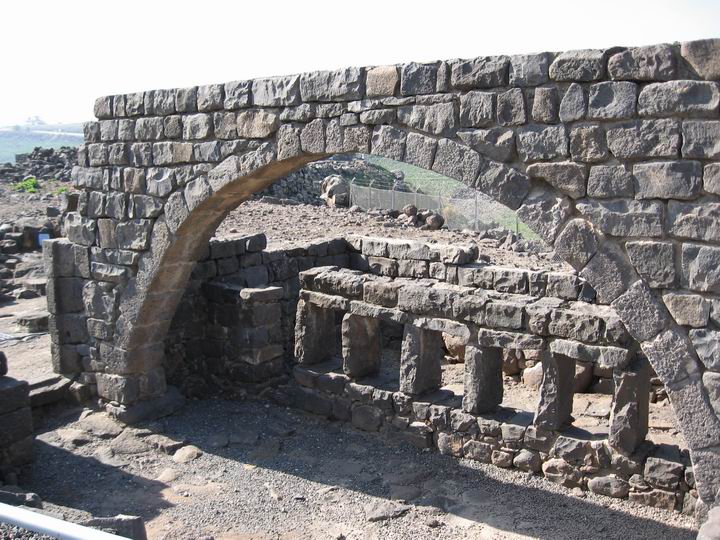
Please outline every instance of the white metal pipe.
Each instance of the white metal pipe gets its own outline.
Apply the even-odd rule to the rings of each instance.
[[[14,525],[38,533],[54,537],[63,540],[118,540],[124,537],[118,536],[80,525],[72,523],[14,506],[0,503],[0,522]]]

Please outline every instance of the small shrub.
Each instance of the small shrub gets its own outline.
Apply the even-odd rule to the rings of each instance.
[[[61,194],[69,192],[69,188],[66,186],[62,186],[56,190],[55,195],[61,195]]]
[[[37,193],[40,187],[39,181],[35,177],[31,177],[19,182],[13,184],[13,189],[17,191],[29,193]]]

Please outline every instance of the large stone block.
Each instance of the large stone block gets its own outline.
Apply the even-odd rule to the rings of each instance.
[[[590,163],[604,161],[608,155],[605,132],[603,128],[597,125],[583,125],[572,128],[570,135],[570,154],[575,161]]]
[[[645,280],[650,287],[657,288],[671,288],[676,282],[674,245],[670,242],[650,241],[635,241],[624,244],[631,262],[640,276]]]
[[[587,96],[582,86],[576,83],[574,83],[569,86],[562,99],[559,110],[559,114],[561,122],[570,122],[584,118],[587,112]]]
[[[610,423],[608,441],[611,446],[628,455],[632,454],[645,439],[648,429],[649,412],[650,370],[647,360],[643,358],[637,358],[624,370],[615,372],[613,376],[615,390],[610,415]]]
[[[29,387],[28,382],[15,379],[11,377],[7,377],[0,374],[0,415],[15,411],[19,409],[30,406],[29,395]]]
[[[480,167],[480,156],[473,150],[457,142],[447,139],[439,139],[432,170],[445,176],[459,180],[471,186],[476,180]]]
[[[720,248],[696,244],[683,243],[681,253],[682,285],[692,290],[703,292],[709,292],[720,293]]]
[[[233,110],[250,106],[251,96],[251,92],[253,81],[234,81],[224,84],[224,100],[223,105],[225,109]]]
[[[459,90],[469,90],[475,88],[492,88],[506,85],[508,74],[509,59],[506,57],[481,57],[473,59],[456,61],[451,64],[450,83],[453,88]]]
[[[594,198],[610,198],[621,197],[630,198],[634,196],[633,175],[621,165],[597,165],[590,168],[587,186],[587,195]]]
[[[529,54],[512,56],[510,59],[509,86],[538,86],[546,83],[549,79],[548,73],[550,62],[552,58],[550,53],[541,53],[537,54]]]
[[[559,113],[559,101],[557,88],[553,87],[540,87],[535,90],[532,103],[531,117],[534,121],[542,123],[553,123],[557,121]]]
[[[585,196],[586,192],[587,168],[583,165],[570,162],[561,162],[557,163],[538,163],[527,166],[527,174],[532,177],[542,179],[562,192],[575,199]]]
[[[668,205],[668,221],[670,234],[680,238],[712,242],[717,242],[720,237],[720,203],[707,202],[698,204],[670,201]]]
[[[459,118],[460,126],[465,127],[481,127],[488,126],[494,123],[495,119],[495,94],[490,92],[475,91],[471,91],[460,96],[460,114]]]
[[[605,74],[606,53],[601,50],[578,50],[565,52],[558,55],[549,67],[549,72],[550,78],[556,81],[592,81],[602,79]]]
[[[590,87],[588,107],[588,117],[598,119],[622,119],[634,117],[636,111],[637,87],[634,83],[628,82],[604,82],[595,84]]]
[[[457,114],[454,103],[441,103],[433,105],[421,105],[400,107],[398,110],[398,120],[401,124],[436,135],[440,135],[448,133],[458,125]]]
[[[706,326],[708,322],[710,310],[710,303],[703,297],[697,294],[681,292],[668,292],[663,295],[663,300],[670,313],[678,324],[697,328]]]
[[[552,245],[561,227],[570,216],[572,211],[572,204],[569,198],[557,193],[552,189],[541,186],[537,186],[531,191],[517,210],[518,217],[547,242]]]
[[[421,329],[407,323],[404,328],[400,364],[400,392],[411,395],[419,395],[426,392],[438,389],[441,383],[442,372],[441,367],[441,360],[443,356],[444,343],[440,332]]]
[[[543,375],[540,390],[540,396],[533,423],[536,428],[553,431],[558,430],[571,418],[574,391],[575,359],[547,351],[542,354],[542,365]]]
[[[298,302],[295,330],[295,357],[300,364],[313,364],[321,362],[331,357],[335,353],[336,343],[335,312],[330,309],[326,309],[308,302],[301,298]]]
[[[252,99],[255,106],[267,107],[290,106],[298,105],[301,101],[300,94],[300,78],[297,74],[292,76],[276,77],[260,79],[256,79],[252,81]]]
[[[432,94],[436,92],[438,66],[435,64],[429,64],[409,63],[402,66],[400,72],[400,91],[401,95],[405,96],[425,94]]]
[[[611,77],[617,80],[660,81],[673,79],[676,72],[676,60],[671,46],[663,44],[650,46],[631,48],[613,55],[608,59],[608,70]]]
[[[486,160],[484,160],[481,164],[475,187],[476,187],[500,203],[514,210],[520,206],[530,190],[530,180],[528,176],[521,172],[513,168]]]
[[[639,120],[620,123],[609,126],[606,131],[608,147],[612,154],[618,158],[668,157],[673,158],[677,156],[680,145],[680,136],[679,121],[667,119],[658,120]]]
[[[720,102],[720,92],[717,83],[700,81],[678,80],[651,84],[643,88],[638,99],[638,111],[641,116],[663,116],[682,115],[686,116],[699,115],[711,115],[717,113]]]
[[[682,148],[682,153],[683,157],[710,159],[720,159],[720,121],[712,120],[707,121],[684,121],[682,128],[683,141]]]
[[[32,415],[30,407],[24,407],[13,411],[0,415],[0,424],[3,428],[0,432],[0,448],[4,449],[21,440],[31,436],[33,431],[32,419]]]
[[[307,102],[318,101],[323,102],[359,100],[363,98],[365,90],[365,76],[362,68],[347,68],[334,71],[324,71],[309,73],[305,73],[300,76],[300,93],[303,101]]]
[[[465,350],[465,358],[464,393],[462,405],[464,411],[475,414],[494,411],[502,403],[503,391],[502,366],[502,350],[497,348],[472,346],[468,345]]]
[[[668,162],[654,162],[637,164],[632,168],[636,183],[636,198],[645,199],[663,198],[668,199],[691,199],[696,197],[702,188],[702,167],[700,162],[694,161],[672,161]]]
[[[366,74],[366,90],[367,96],[371,98],[376,97],[385,97],[394,95],[398,87],[399,78],[398,73],[398,68],[392,64],[388,66],[379,66],[368,70]]]
[[[706,369],[716,372],[720,372],[720,331],[707,329],[696,329],[689,332],[690,339],[697,353],[699,358],[704,365]]]
[[[643,350],[657,374],[666,386],[673,388],[690,377],[696,377],[699,373],[699,363],[695,352],[689,339],[679,327],[674,326],[658,334],[654,339],[641,343]]]
[[[520,158],[524,161],[528,161],[549,160],[569,156],[568,139],[565,127],[561,125],[557,126],[533,125],[519,128],[517,134],[517,147]]]
[[[497,95],[497,102],[496,113],[497,123],[503,126],[514,126],[521,125],[527,122],[527,116],[523,91],[518,88],[513,88]]]
[[[239,137],[254,138],[264,138],[273,134],[279,127],[279,119],[277,115],[273,113],[261,110],[248,110],[237,113],[236,130]]]
[[[596,235],[591,225],[585,219],[572,219],[567,224],[557,237],[555,244],[555,253],[577,270],[581,270],[593,256],[597,250],[598,243]]]
[[[619,247],[613,244],[606,243],[589,262],[581,272],[580,276],[587,280],[597,292],[597,298],[600,303],[610,303],[621,294],[633,283],[638,279],[636,274]]]
[[[699,76],[707,80],[716,80],[720,79],[720,39],[705,39],[682,43],[680,48],[681,56],[686,60]]]
[[[432,166],[438,142],[434,139],[418,133],[411,132],[407,134],[405,152],[405,162],[429,170]]]
[[[462,130],[458,132],[459,138],[469,146],[484,156],[497,161],[510,161],[515,153],[515,137],[513,129],[497,127],[489,129]],[[720,187],[720,180],[718,183]]]
[[[664,225],[664,206],[657,202],[630,200],[596,201],[589,199],[582,199],[575,204],[578,212],[587,218],[604,233],[621,238],[630,236],[641,237],[658,237],[663,235]]]

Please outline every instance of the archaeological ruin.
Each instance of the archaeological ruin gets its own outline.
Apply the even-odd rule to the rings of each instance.
[[[86,396],[100,399],[108,412],[126,424],[169,413],[202,385],[256,389],[270,399],[450,455],[543,474],[548,480],[662,508],[694,511],[701,521],[720,499],[720,39],[676,44],[493,57],[347,69],[102,97],[95,102],[96,121],[88,123],[72,179],[81,193],[76,210],[65,217],[65,238],[44,242],[54,370],[80,383]],[[474,245],[447,245],[363,236],[325,238],[301,245],[272,247],[261,234],[213,239],[218,224],[243,201],[313,161],[348,153],[372,154],[438,172],[492,197],[518,214],[574,272],[490,265]],[[586,438],[574,424],[575,375],[579,365],[604,376],[613,395],[608,421]],[[537,407],[526,414],[509,414],[503,403],[503,360],[509,354],[534,362],[541,368]],[[665,387],[687,448],[645,445],[651,380]],[[455,367],[440,365],[448,350],[455,350]],[[455,385],[445,378],[454,370]]]

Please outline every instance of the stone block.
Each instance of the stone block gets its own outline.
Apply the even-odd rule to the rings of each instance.
[[[498,202],[514,210],[518,209],[530,190],[530,180],[528,176],[514,168],[503,165],[487,160],[482,160],[475,187]]]
[[[635,241],[625,243],[626,250],[633,265],[640,276],[653,288],[671,288],[676,282],[674,246],[671,242],[647,241]]]
[[[667,387],[674,388],[690,377],[696,377],[699,372],[699,364],[696,354],[688,337],[679,327],[675,326],[660,333],[651,340],[642,343],[642,349],[657,374]],[[678,409],[675,414],[679,414]]]
[[[589,163],[604,161],[608,155],[605,132],[602,127],[595,125],[583,125],[572,128],[570,135],[570,154],[574,160]]]
[[[494,123],[495,119],[495,94],[490,92],[475,91],[471,91],[460,96],[460,114],[459,118],[460,126],[465,127],[481,127],[488,126]]]
[[[695,291],[720,293],[720,252],[720,248],[697,244],[684,243],[682,246],[681,259],[681,265],[682,271],[681,282],[683,286]]]
[[[666,82],[650,84],[644,87],[638,98],[638,111],[640,115],[657,117],[679,115],[687,116],[710,115],[717,113],[720,102],[720,92],[717,83],[711,82],[684,80]]]
[[[549,188],[539,185],[530,192],[517,211],[518,218],[526,224],[546,242],[552,245],[563,224],[570,217],[572,204],[569,198],[560,194]]]
[[[382,356],[382,338],[380,331],[379,320],[350,314],[346,314],[343,318],[341,331],[342,339],[343,372],[349,376],[355,378],[377,373],[379,369]]]
[[[704,365],[706,369],[716,372],[720,372],[720,331],[708,329],[698,329],[689,331],[689,336],[693,346],[699,358]]]
[[[662,204],[657,202],[630,200],[598,201],[583,199],[575,205],[580,214],[586,217],[603,232],[611,236],[622,237],[634,236],[639,237],[658,237],[663,235],[664,229],[664,208]]]
[[[430,169],[434,159],[437,143],[435,139],[416,133],[412,132],[407,134],[405,153],[405,161],[410,164],[426,169]]]
[[[597,238],[592,226],[585,219],[574,219],[568,222],[557,237],[555,244],[555,253],[577,270],[581,270],[585,266],[595,253],[598,245]]]
[[[267,107],[285,107],[298,105],[301,101],[300,90],[300,75],[293,75],[287,76],[256,79],[252,81],[252,98],[254,106]]]
[[[459,90],[470,90],[476,88],[492,88],[506,85],[508,78],[509,59],[506,57],[480,57],[472,59],[455,61],[451,64],[450,81],[452,88]]]
[[[455,105],[452,103],[440,103],[433,105],[424,105],[406,106],[398,108],[398,120],[401,124],[436,135],[449,134],[458,124],[457,115],[455,111]]]
[[[276,114],[262,110],[248,110],[237,113],[236,128],[238,137],[253,138],[264,138],[269,136],[276,132],[279,127],[279,119]]]
[[[588,106],[588,117],[595,119],[623,119],[632,117],[636,114],[637,85],[631,82],[604,82],[595,84],[590,87]]]
[[[533,125],[519,128],[517,134],[517,149],[520,159],[527,162],[530,161],[549,160],[565,157],[569,156],[567,132],[564,126],[554,126]]]
[[[400,70],[400,91],[401,95],[406,96],[424,94],[433,94],[436,90],[436,86],[438,67],[436,64],[429,64],[409,63],[403,65]]]
[[[510,86],[538,86],[546,83],[549,79],[548,69],[553,56],[549,53],[541,53],[537,54],[530,54],[511,56],[510,61],[509,82]]]
[[[631,335],[639,341],[645,341],[651,339],[669,326],[671,321],[668,313],[651,292],[645,282],[638,280],[628,290],[613,301],[612,306],[623,321]]]
[[[701,78],[708,80],[716,80],[720,79],[720,60],[718,59],[720,55],[720,39],[705,39],[681,43],[680,51],[681,55]]]
[[[0,415],[0,424],[3,428],[0,432],[0,448],[4,449],[23,439],[32,436],[33,430],[31,407],[24,407]]]
[[[561,122],[570,122],[584,118],[587,112],[587,96],[582,86],[576,83],[572,83],[566,91],[562,99],[559,110],[559,114]]]
[[[550,342],[550,351],[555,355],[565,356],[572,359],[595,364],[595,368],[605,369],[624,368],[628,363],[630,359],[630,355],[628,350],[620,347],[589,345],[570,340],[560,339],[555,339]]]
[[[480,157],[475,151],[468,148],[463,145],[449,139],[439,139],[432,170],[441,174],[461,181],[471,186],[477,177],[480,166]]]
[[[606,243],[588,263],[579,275],[589,282],[597,292],[597,298],[600,303],[610,303],[621,294],[633,283],[637,280],[637,276],[622,252],[616,245]]]
[[[665,119],[657,120],[641,120],[629,121],[611,125],[606,130],[608,148],[615,157],[622,159],[630,159],[650,157],[664,157],[673,158],[677,157],[680,144],[680,134],[679,123],[675,120]],[[685,135],[683,135],[683,145],[686,146]],[[687,122],[685,122],[683,128],[685,129]]]
[[[526,123],[527,119],[524,96],[522,90],[518,88],[513,88],[497,95],[497,102],[496,111],[497,123],[503,126],[516,126]]]
[[[502,401],[503,393],[502,362],[502,350],[494,347],[479,347],[468,345],[465,351],[465,358],[464,393],[462,405],[464,411],[475,414],[494,411]]]
[[[331,357],[335,351],[335,315],[334,311],[320,307],[306,301],[301,298],[298,302],[295,330],[295,357],[300,364],[313,364],[321,362]]]
[[[366,95],[371,98],[376,97],[380,97],[393,96],[397,90],[399,81],[398,70],[396,66],[392,65],[388,66],[380,66],[367,70],[366,77]]]
[[[662,44],[658,45],[631,48],[612,55],[608,61],[608,71],[611,77],[616,80],[659,81],[670,80],[675,77],[676,69],[676,61],[671,45]]]
[[[542,179],[562,192],[575,199],[585,196],[586,192],[587,168],[583,165],[570,162],[561,162],[559,163],[535,163],[527,167],[527,174],[532,177]]]
[[[551,79],[557,81],[589,81],[600,80],[605,76],[606,66],[606,53],[601,50],[579,50],[564,52],[558,55],[549,67],[549,74]]]
[[[533,424],[537,428],[548,430],[559,430],[563,424],[571,418],[574,389],[575,359],[547,351],[542,354],[542,362],[543,376],[540,388],[540,397]]]
[[[535,122],[546,123],[553,123],[557,122],[559,113],[559,100],[557,88],[553,87],[540,87],[535,89],[531,113],[532,118]]]
[[[400,391],[409,395],[419,395],[439,388],[441,383],[441,360],[443,356],[444,344],[441,333],[422,329],[406,323],[404,328],[400,364]]]
[[[610,413],[610,423],[608,441],[610,446],[628,455],[632,454],[645,439],[648,431],[649,412],[650,370],[647,359],[636,357],[624,371],[615,371],[613,377],[615,390]]]
[[[633,173],[636,183],[636,198],[692,199],[698,195],[702,187],[702,167],[699,161],[671,161],[669,162],[656,162],[636,164],[633,168]]]
[[[4,376],[4,373],[0,378],[0,416],[23,408],[29,407],[29,386],[27,382]]]
[[[515,153],[515,135],[512,129],[498,127],[489,129],[462,130],[458,132],[458,135],[463,142],[481,154],[495,160],[502,161],[510,161]]]
[[[712,242],[718,238],[720,233],[720,204],[708,202],[698,204],[670,201],[668,205],[668,212],[669,232],[675,237]]]
[[[710,310],[710,303],[703,297],[697,294],[678,292],[668,292],[663,295],[663,300],[669,311],[672,316],[679,325],[689,326],[697,328],[706,326],[708,322]]]
[[[303,101],[308,102],[317,101],[321,102],[348,101],[363,99],[365,91],[365,74],[362,68],[353,67],[332,71],[323,71],[301,74],[300,79],[300,94]]]

